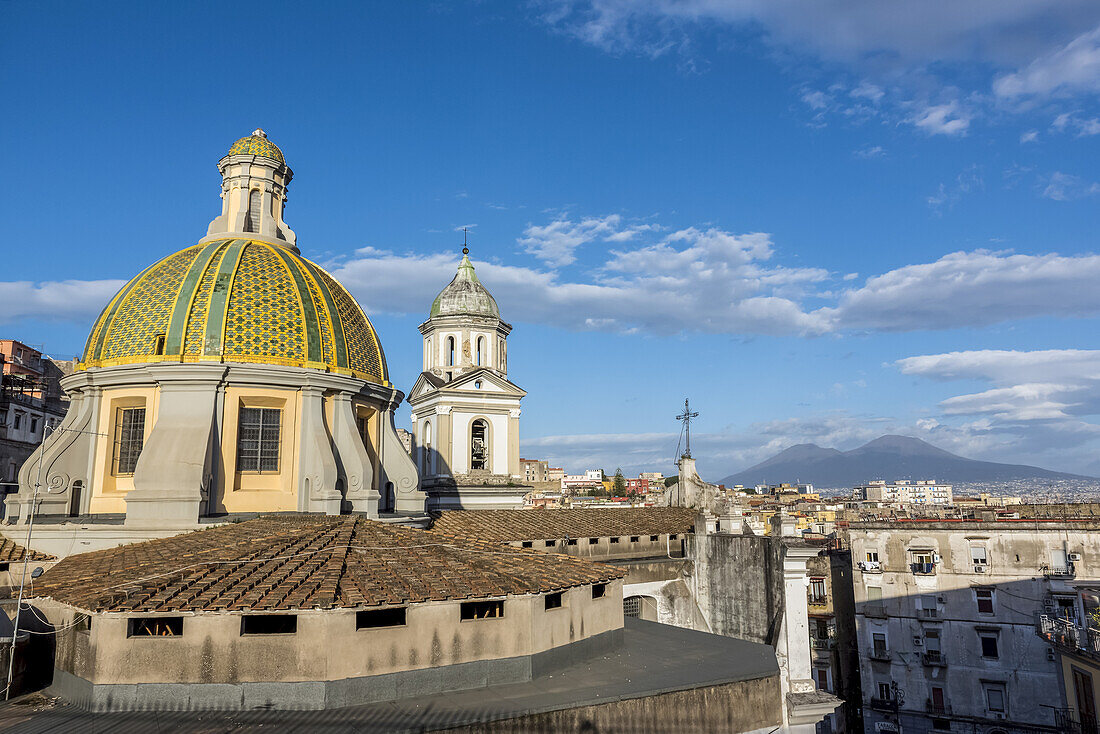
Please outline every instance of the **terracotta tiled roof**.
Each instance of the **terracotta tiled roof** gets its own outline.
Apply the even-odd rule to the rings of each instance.
[[[282,610],[314,608],[359,607],[532,593],[606,581],[624,576],[619,568],[471,539],[457,539],[426,531],[349,516],[272,516],[65,558],[35,583],[35,594],[91,611],[147,611]]]
[[[24,557],[27,553],[27,549],[23,546],[18,544],[6,537],[0,535],[0,563],[7,563],[23,561]],[[29,559],[33,561],[48,561],[57,560],[54,556],[31,550],[29,554]]]
[[[579,508],[512,510],[467,510],[445,511],[433,524],[433,531],[497,542],[590,537],[691,533],[697,512],[691,508],[669,507],[652,507],[647,508]]]

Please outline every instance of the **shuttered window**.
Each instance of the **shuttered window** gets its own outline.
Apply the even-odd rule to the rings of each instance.
[[[237,471],[256,472],[279,472],[279,455],[281,410],[272,408],[241,408],[239,417],[237,464]]]

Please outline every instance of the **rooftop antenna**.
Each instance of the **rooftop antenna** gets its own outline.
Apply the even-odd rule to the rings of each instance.
[[[689,400],[685,398],[684,412],[675,418],[684,424],[685,442],[685,451],[680,458],[691,458],[690,441],[690,423],[693,418],[698,417],[699,413],[690,411]]]

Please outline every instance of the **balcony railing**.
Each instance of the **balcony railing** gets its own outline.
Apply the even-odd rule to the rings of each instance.
[[[927,713],[938,716],[943,716],[952,714],[952,708],[949,704],[943,703],[937,703],[931,700],[926,700],[926,704],[925,708]]]
[[[808,596],[808,604],[814,606],[827,606],[827,595],[823,594],[820,595],[810,594]]]
[[[887,616],[884,603],[866,603],[863,608],[864,613],[866,617],[879,618],[886,618]]]
[[[869,704],[872,709],[880,711],[897,711],[898,707],[898,702],[892,698],[887,698],[871,697]]]
[[[1045,578],[1075,578],[1075,569],[1074,565],[1071,561],[1064,566],[1049,566],[1043,565],[1042,570]]]
[[[883,661],[890,661],[890,654],[888,649],[872,649],[869,654],[869,657],[874,660]]]
[[[1041,636],[1054,645],[1075,651],[1083,652],[1096,656],[1100,656],[1100,630],[1079,627],[1074,620],[1044,614],[1039,617],[1039,631]]]
[[[1054,709],[1055,723],[1059,730],[1068,734],[1100,734],[1100,723],[1096,717],[1083,715],[1072,709]]]
[[[832,649],[835,645],[835,641],[831,638],[819,638],[815,637],[811,639],[811,645],[814,650],[827,650]]]
[[[910,564],[912,574],[927,575],[935,574],[936,570],[936,563],[917,563],[915,562]]]
[[[946,661],[941,651],[930,650],[922,653],[922,662],[924,666],[933,667],[946,667]]]
[[[865,573],[881,573],[882,571],[881,563],[878,561],[864,561],[858,563],[858,568]]]

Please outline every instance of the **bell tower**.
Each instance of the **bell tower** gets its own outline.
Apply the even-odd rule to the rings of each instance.
[[[527,487],[517,486],[522,477],[519,459],[519,434],[520,400],[527,394],[508,379],[507,338],[513,327],[501,319],[498,304],[478,278],[466,245],[455,276],[433,301],[427,320],[418,327],[423,339],[423,372],[409,393],[414,431],[414,458],[418,463],[424,490],[428,495],[428,509],[491,508],[519,507]]]

